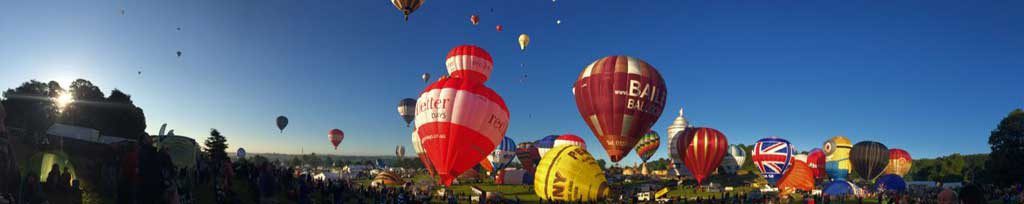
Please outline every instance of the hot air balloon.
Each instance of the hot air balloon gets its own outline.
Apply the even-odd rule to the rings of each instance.
[[[826,160],[825,171],[832,180],[846,180],[851,170],[851,165],[849,159],[850,151],[852,148],[852,144],[849,139],[843,136],[835,136],[824,143],[822,149],[826,156]]]
[[[670,166],[676,175],[686,175],[690,173],[685,167],[682,160],[682,156],[678,155],[678,151],[674,151],[677,149],[678,143],[676,138],[681,134],[678,134],[688,128],[688,124],[683,114],[683,109],[679,109],[679,116],[677,116],[671,125],[667,128],[668,138],[668,149],[670,162]]]
[[[815,179],[820,179],[825,177],[825,173],[824,169],[826,161],[825,158],[825,153],[819,148],[815,148],[810,151],[808,155],[807,160],[808,165],[814,173]]]
[[[871,141],[862,141],[854,145],[850,152],[849,158],[853,168],[862,178],[870,181],[880,176],[883,171],[889,163],[889,151],[887,147],[879,142]]]
[[[776,184],[778,180],[790,165],[793,159],[793,155],[794,149],[789,141],[778,137],[769,137],[761,139],[756,142],[751,154],[755,166],[762,172],[762,176],[771,184]]]
[[[176,52],[177,57],[180,58],[181,58],[182,54],[182,53],[180,50]]]
[[[424,82],[424,83],[428,83],[430,79],[430,74],[428,73],[423,73],[421,76],[421,77]]]
[[[723,159],[720,169],[721,170],[728,174],[735,175],[742,166],[745,161],[747,153],[738,145],[729,145],[728,150],[726,154]]]
[[[479,15],[474,14],[470,16],[470,21],[473,26],[477,26],[479,22]]]
[[[704,127],[698,127],[682,132],[687,135],[678,136],[680,146],[677,150],[679,155],[684,155],[683,161],[698,182],[698,184],[702,184],[702,181],[719,167],[726,153],[728,145],[728,141],[725,135],[719,131],[712,128]]]
[[[554,147],[554,144],[555,140],[560,136],[556,135],[549,135],[535,142],[535,143],[538,149],[538,153],[542,158],[546,153],[547,151]]]
[[[807,163],[799,160],[794,160],[788,169],[778,180],[778,189],[782,192],[791,193],[795,190],[801,190],[809,192],[814,189],[814,182],[813,171],[809,168]]]
[[[338,129],[333,129],[329,131],[328,137],[330,141],[333,145],[335,149],[336,150],[344,138],[344,132]]]
[[[873,189],[877,191],[882,191],[897,192],[897,193],[905,191],[907,187],[907,184],[901,176],[893,174],[886,174],[877,178]]]
[[[391,0],[392,3],[397,9],[403,13],[405,21],[408,21],[409,17],[410,13],[411,14],[419,8],[425,1],[426,0]]]
[[[602,169],[597,164],[593,157],[582,147],[571,145],[563,145],[551,149],[550,155],[543,157],[538,166],[534,179],[534,190],[537,196],[544,200],[571,201],[595,201],[604,197],[609,194],[609,187]]]
[[[415,119],[415,112],[416,100],[411,98],[403,98],[399,103],[397,107],[397,110],[399,114],[407,124],[407,128],[409,126],[411,122]]]
[[[428,86],[417,101],[417,107],[415,124],[423,145],[440,178],[440,183],[449,186],[456,176],[483,160],[501,141],[508,127],[510,114],[502,98],[496,93],[479,82],[467,80],[457,73],[461,70],[453,69],[448,70],[456,70],[452,77],[442,79]]]
[[[854,184],[848,181],[844,180],[835,180],[825,185],[826,187],[822,190],[822,194],[826,196],[838,197],[842,197],[850,195],[856,196],[861,194],[859,188]]]
[[[287,126],[289,122],[288,118],[284,116],[278,116],[276,119],[276,124],[280,131],[283,133],[283,128],[284,130]]]
[[[504,137],[501,143],[486,157],[492,167],[493,167],[492,174],[503,169],[515,159],[516,155],[516,143],[512,139],[508,137]]]
[[[452,49],[448,54],[446,58],[446,65],[451,77],[460,78],[478,83],[482,83],[488,79],[493,70],[493,60],[487,51],[479,47],[472,45],[461,45]]]
[[[901,149],[894,148],[889,150],[889,162],[883,174],[893,174],[897,175],[901,177],[905,176],[909,171],[912,165],[913,161],[909,153]]]
[[[571,134],[564,134],[559,136],[554,140],[553,147],[561,146],[562,145],[574,145],[582,147],[585,149],[586,145],[584,140],[578,136]]]
[[[657,150],[660,145],[660,137],[656,132],[652,130],[643,136],[638,142],[635,148],[636,153],[641,159],[643,163],[646,163],[654,154]]]
[[[405,147],[401,145],[397,145],[399,146],[396,146],[396,151],[395,149],[396,156],[398,159],[402,159],[404,157],[405,153]]]
[[[422,146],[422,143],[417,131],[412,131],[412,142],[415,152],[427,170],[430,175],[432,176],[436,175],[435,168],[434,170],[433,165]]]
[[[500,32],[503,31],[503,27],[502,25],[498,25],[495,27],[496,31]]]
[[[245,159],[246,157],[246,150],[243,148],[238,148],[236,151],[236,156],[240,159]]]
[[[599,59],[586,67],[580,75],[573,88],[578,109],[582,117],[604,148],[613,162],[617,162],[627,155],[642,135],[649,131],[651,127],[661,115],[665,103],[667,92],[663,79],[654,67],[637,58],[626,56],[610,56]]]
[[[538,149],[533,142],[524,142],[518,144],[516,151],[517,157],[520,162],[523,166],[523,169],[526,169],[529,174],[533,174],[535,172],[537,164],[538,164],[541,158],[539,154]]]
[[[518,41],[521,48],[521,51],[525,51],[526,48],[530,41],[530,37],[526,34],[520,34],[518,38]]]

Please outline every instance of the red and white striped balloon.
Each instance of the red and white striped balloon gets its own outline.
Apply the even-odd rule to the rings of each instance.
[[[493,60],[487,51],[474,45],[460,45],[452,49],[448,54],[446,58],[446,63],[447,69],[451,77],[456,78],[462,78],[479,83],[483,83],[488,80],[493,70]]]
[[[556,139],[553,144],[553,147],[557,147],[563,145],[573,145],[583,147],[581,148],[586,149],[586,145],[584,140],[580,137],[576,135],[570,134],[563,134],[556,138]]]
[[[444,78],[430,85],[423,91],[417,101],[416,116],[416,130],[420,137],[422,146],[433,164],[442,184],[450,186],[452,180],[484,159],[501,141],[509,125],[509,111],[501,97],[492,90],[477,82],[457,77]]]

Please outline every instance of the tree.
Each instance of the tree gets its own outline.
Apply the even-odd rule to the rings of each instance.
[[[998,125],[996,129],[992,131],[988,141],[991,147],[991,153],[987,165],[988,174],[995,183],[1002,186],[1024,183],[1024,171],[1020,171],[1024,168],[1024,110],[1019,109],[1015,109],[1008,114]]]
[[[2,103],[7,111],[7,115],[6,126],[13,127],[22,128],[34,135],[44,133],[55,121],[57,117],[57,107],[52,98],[56,97],[55,92],[60,92],[63,90],[56,82],[44,83],[35,80],[31,80],[18,87],[4,91],[3,95],[6,99]]]
[[[220,164],[224,161],[228,159],[227,153],[225,151],[228,147],[227,141],[225,137],[221,135],[219,131],[215,129],[211,129],[210,136],[204,141],[206,147],[205,151],[209,153],[211,160],[215,164]]]

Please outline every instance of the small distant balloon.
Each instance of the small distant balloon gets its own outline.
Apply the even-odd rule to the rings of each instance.
[[[276,119],[276,124],[280,131],[283,133],[283,128],[284,130],[287,126],[289,122],[289,120],[287,117],[283,116],[278,116]]]
[[[525,50],[528,45],[530,41],[530,37],[526,34],[521,34],[518,39],[520,47],[521,47],[521,51],[525,51]]]
[[[470,20],[472,24],[473,25],[475,26],[479,24],[479,15],[473,14],[475,15],[471,15]]]
[[[334,147],[336,151],[337,149],[339,144],[343,141],[344,137],[344,132],[339,129],[332,129],[331,131],[330,129],[328,136],[329,140],[332,144]]]
[[[392,4],[399,10],[403,13],[405,21],[408,21],[409,17],[409,15],[413,13],[415,11],[423,4],[425,0],[391,0]]]
[[[503,26],[501,25],[497,25],[496,27],[496,31],[500,32],[503,31]]]
[[[126,11],[123,7],[120,11],[120,13],[123,17],[124,15],[125,17]]]
[[[556,20],[556,24],[560,25],[562,21],[560,20]]]
[[[430,76],[430,74],[428,73],[423,73],[421,76],[421,77],[424,82],[425,83],[429,82]]]
[[[177,51],[176,54],[179,59],[182,55],[182,52],[181,51]]]

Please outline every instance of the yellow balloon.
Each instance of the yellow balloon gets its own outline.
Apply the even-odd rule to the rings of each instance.
[[[530,37],[526,34],[521,34],[519,37],[519,44],[521,48],[521,51],[524,51],[530,41]]]
[[[850,152],[852,148],[852,144],[850,140],[843,136],[836,136],[825,142],[823,146],[823,150],[826,156],[826,172],[834,179],[845,180],[852,168],[849,158]]]
[[[573,201],[596,201],[608,195],[609,189],[606,179],[602,170],[598,165],[593,157],[584,149],[579,146],[571,145],[564,145],[553,148],[546,153],[541,159],[536,170],[534,180],[534,193],[544,200]]]

